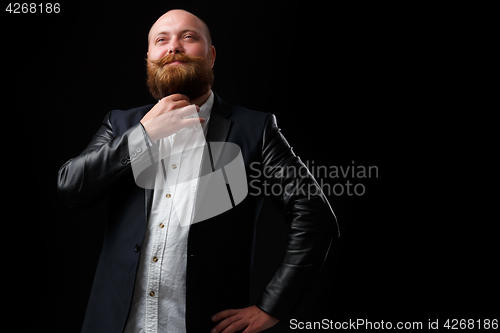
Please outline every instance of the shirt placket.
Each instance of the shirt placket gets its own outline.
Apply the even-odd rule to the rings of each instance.
[[[167,182],[175,186],[164,186],[164,189],[157,189],[163,191],[162,200],[164,201],[161,206],[165,208],[160,211],[159,221],[163,221],[154,230],[153,244],[151,253],[149,259],[148,290],[147,288],[148,295],[146,303],[146,332],[154,333],[158,332],[159,312],[159,303],[162,266],[164,255],[164,251],[169,234],[169,230],[171,223],[175,223],[176,219],[173,213],[173,198],[175,195],[176,184],[180,168],[181,158],[181,154],[175,154],[174,152],[180,149],[179,145],[182,144],[179,139],[170,143],[172,144],[172,153],[166,166]]]

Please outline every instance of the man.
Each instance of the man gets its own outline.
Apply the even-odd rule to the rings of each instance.
[[[216,53],[206,24],[191,13],[181,10],[172,10],[160,17],[150,30],[147,58],[148,87],[158,103],[124,111],[116,110],[109,112],[87,148],[78,156],[68,161],[59,171],[58,190],[61,198],[69,207],[84,207],[108,197],[108,216],[103,245],[85,318],[82,332],[225,332],[260,332],[287,318],[318,274],[332,241],[339,235],[335,217],[319,186],[280,133],[273,115],[227,104],[211,90]],[[287,250],[283,262],[255,304],[248,304],[255,226],[265,191],[245,194],[237,200],[234,183],[227,161],[241,166],[245,173],[244,181],[263,190],[264,184],[281,188],[280,195],[270,194],[289,227]],[[207,164],[207,175],[221,174],[232,206],[221,210],[209,203],[217,196],[210,192],[217,184],[203,188],[201,175]],[[190,178],[183,182],[176,179],[185,170],[200,172],[200,180]],[[193,147],[206,147],[186,157],[186,146],[201,138],[202,142],[194,143]],[[213,210],[211,216],[193,221],[197,211]],[[215,143],[238,146],[239,154],[228,154],[229,149]],[[173,154],[180,141],[183,145],[179,154]],[[209,204],[203,206],[198,203],[208,198]]]

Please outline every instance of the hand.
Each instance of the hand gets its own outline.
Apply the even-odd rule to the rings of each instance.
[[[265,312],[256,306],[256,305],[241,309],[233,309],[225,310],[216,314],[212,317],[212,321],[222,321],[213,328],[210,333],[233,333],[245,329],[242,333],[257,333],[274,326],[279,320]]]
[[[171,135],[183,128],[196,125],[204,122],[206,120],[202,118],[192,118],[184,119],[184,117],[199,111],[199,107],[194,105],[189,105],[189,99],[187,96],[180,94],[173,94],[161,99],[140,121],[153,142],[157,140]]]
[[[141,120],[141,123],[144,125],[145,122],[167,112],[184,107],[189,106],[189,99],[186,95],[180,94],[172,94],[161,99]]]

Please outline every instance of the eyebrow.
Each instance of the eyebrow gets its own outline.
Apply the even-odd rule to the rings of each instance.
[[[198,34],[200,33],[196,30],[194,29],[185,29],[180,32],[182,34],[183,34],[187,32],[192,32]],[[170,32],[164,31],[162,31],[158,33],[157,32],[156,36],[165,35],[170,35]]]

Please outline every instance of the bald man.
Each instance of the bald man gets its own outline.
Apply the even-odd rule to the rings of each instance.
[[[161,16],[152,26],[148,36],[147,69],[149,90],[157,103],[127,110],[113,110],[106,115],[101,126],[85,150],[62,166],[58,178],[58,191],[65,204],[71,207],[86,207],[108,197],[108,218],[103,245],[83,326],[82,332],[129,333],[169,332],[255,333],[268,329],[280,321],[286,323],[299,301],[318,274],[332,242],[339,235],[336,220],[327,200],[315,180],[292,150],[278,129],[274,115],[228,104],[212,91],[214,65],[216,54],[207,25],[195,15],[182,10],[172,10]],[[248,304],[256,222],[264,195],[271,196],[289,228],[286,252],[282,263],[255,304]],[[196,174],[183,181],[178,180],[185,174]],[[247,191],[250,181],[255,191]],[[276,189],[267,194],[266,187]]]

